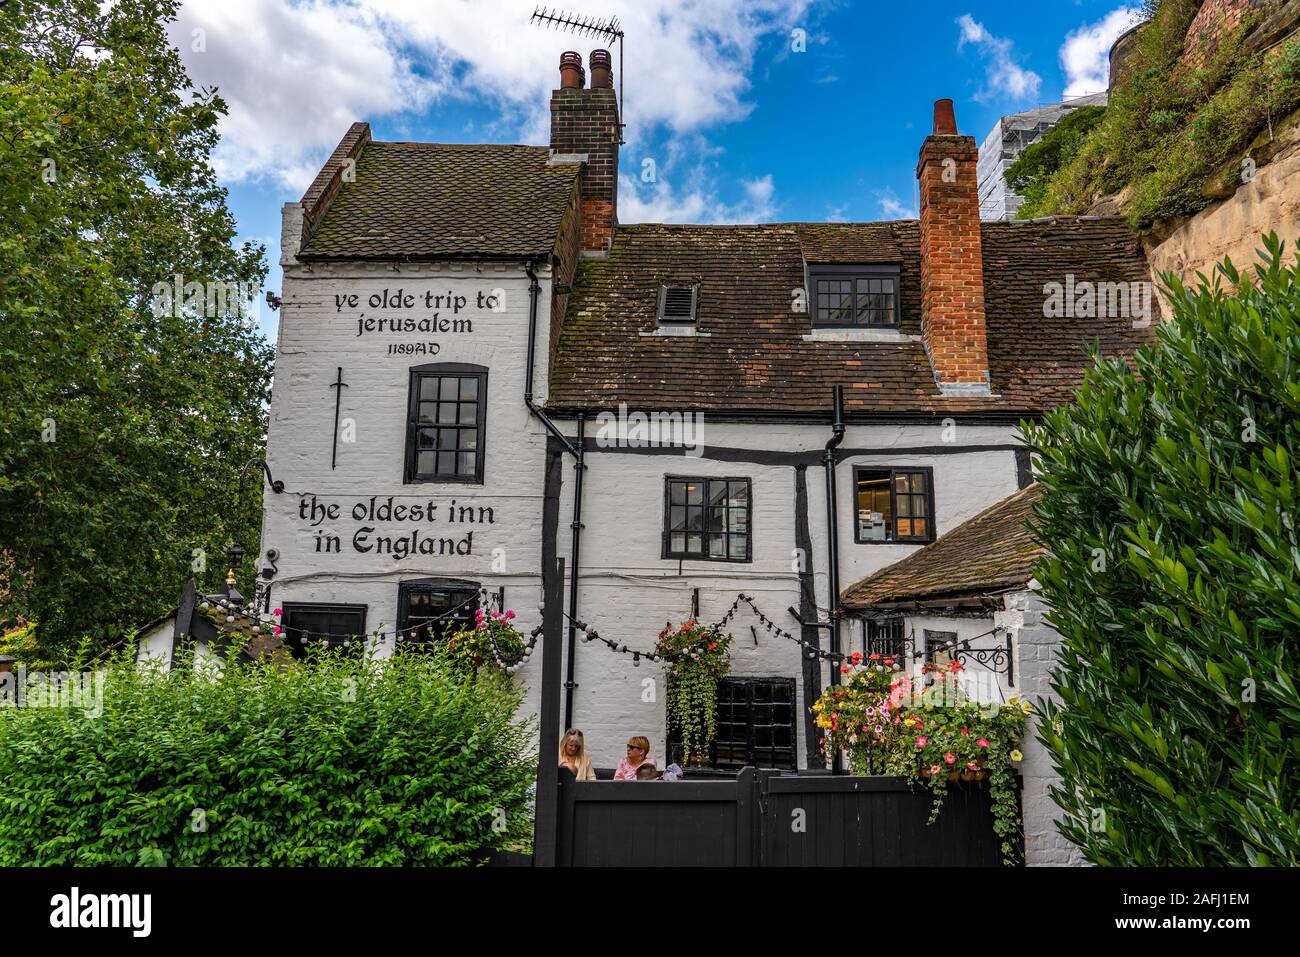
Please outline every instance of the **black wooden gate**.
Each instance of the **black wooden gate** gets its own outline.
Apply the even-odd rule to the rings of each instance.
[[[994,832],[990,793],[980,785],[952,784],[937,822],[927,825],[933,795],[927,788],[914,788],[904,778],[782,774],[745,768],[734,780],[670,782],[577,782],[567,769],[560,769],[555,863],[564,866],[998,866],[1001,842]]]

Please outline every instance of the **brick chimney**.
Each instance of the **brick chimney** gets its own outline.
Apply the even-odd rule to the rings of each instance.
[[[922,145],[917,171],[919,184],[923,340],[940,390],[946,394],[988,394],[989,386],[977,168],[978,150],[974,137],[958,135],[952,99],[936,100],[934,111],[934,131]]]
[[[590,56],[591,87],[583,88],[583,72],[580,54],[565,52],[560,59],[561,87],[553,91],[551,102],[551,152],[554,157],[584,157],[580,181],[582,210],[581,247],[584,254],[602,255],[608,252],[617,223],[617,191],[620,120],[609,51],[596,49]]]

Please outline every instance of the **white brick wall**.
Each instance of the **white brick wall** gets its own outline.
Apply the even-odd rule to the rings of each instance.
[[[268,441],[268,465],[287,491],[264,496],[262,547],[280,550],[272,606],[291,601],[365,603],[368,630],[395,628],[399,582],[420,577],[464,577],[494,590],[502,585],[524,631],[538,623],[545,430],[523,406],[528,314],[528,281],[521,265],[429,264],[300,264],[286,253],[283,300]],[[649,651],[665,621],[679,622],[689,616],[691,588],[701,588],[701,618],[715,621],[742,590],[787,631],[799,632],[786,608],[800,605],[795,569],[794,466],[740,454],[725,462],[707,456],[718,449],[814,453],[806,476],[816,602],[823,616],[828,606],[825,488],[819,453],[830,435],[829,424],[706,423],[703,458],[601,449],[587,455],[579,610],[604,636]],[[931,424],[850,426],[841,448],[857,451],[837,467],[842,587],[911,553],[917,546],[854,543],[853,466],[928,466],[934,469],[937,531],[943,533],[1016,490],[1015,456],[1010,448],[976,451],[973,447],[1014,445],[1013,427]],[[478,363],[489,367],[485,484],[403,484],[403,456],[410,366],[438,361]],[[663,670],[590,642],[577,648],[575,718],[598,765],[611,766],[622,756],[628,735],[646,734],[658,761],[665,757]],[[666,474],[747,477],[752,481],[754,545],[752,563],[684,562],[660,558]],[[446,536],[445,507],[451,502],[494,509],[491,525],[455,526],[454,537],[473,529],[473,554],[396,557],[357,552],[351,544],[359,526],[375,524],[375,535],[410,533],[411,523],[357,521],[349,510],[373,497],[398,503],[434,502],[439,521],[421,524],[421,535]],[[471,334],[357,334],[360,315],[394,319],[398,313],[366,306],[370,296],[398,289],[417,296],[454,292],[475,301],[479,292],[504,291],[505,307],[500,313],[470,308]],[[745,610],[733,622],[735,675],[794,678],[802,693],[800,646],[770,634]],[[534,396],[545,397],[550,276],[542,271]],[[341,366],[345,383],[339,417],[354,421],[356,442],[338,444],[338,467],[330,469],[336,391],[330,388]],[[573,463],[565,457],[557,553],[569,558]],[[314,495],[319,503],[339,506],[339,517],[314,527],[298,510]],[[527,691],[525,713],[536,712],[540,654],[519,673]],[[389,342],[437,342],[438,355],[388,355]],[[290,203],[285,216],[285,250],[295,249],[298,207]],[[317,531],[339,536],[339,553],[317,551]],[[802,712],[796,716],[801,765],[805,754]],[[848,623],[842,629],[846,649],[860,632]]]

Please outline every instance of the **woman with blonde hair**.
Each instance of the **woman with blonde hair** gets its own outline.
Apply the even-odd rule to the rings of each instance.
[[[615,780],[633,781],[637,780],[637,769],[643,765],[648,764],[654,768],[654,760],[649,757],[650,745],[648,738],[638,735],[630,738],[627,745],[626,757],[620,760],[614,776]]]
[[[586,751],[583,733],[575,728],[569,728],[562,737],[559,747],[559,765],[570,769],[579,781],[596,781],[596,775]]]

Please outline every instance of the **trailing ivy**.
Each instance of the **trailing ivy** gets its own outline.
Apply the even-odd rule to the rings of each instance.
[[[211,668],[137,669],[129,658],[120,658],[105,672],[102,714],[65,708],[0,708],[0,866],[273,865],[297,866],[473,864],[495,849],[528,842],[532,826],[526,798],[535,766],[529,725],[512,720],[521,699],[507,681],[469,677],[437,658],[410,652],[380,662],[327,651],[287,669],[231,664],[218,676]]]
[[[674,629],[668,626],[659,634],[655,652],[668,660],[667,712],[670,737],[674,731],[679,735],[683,748],[683,761],[690,765],[707,763],[710,749],[716,735],[716,708],[718,680],[729,672],[731,636],[701,625],[693,618]]]
[[[1276,235],[1266,237],[1260,263],[1248,278],[1226,260],[1221,271],[1239,291],[1224,292],[1219,278],[1191,289],[1166,276],[1173,317],[1159,329],[1159,344],[1139,350],[1133,368],[1118,360],[1100,362],[1088,372],[1076,401],[1023,428],[1045,486],[1034,529],[1049,552],[1037,575],[1063,641],[1052,683],[1061,703],[1046,703],[1039,733],[1063,778],[1053,797],[1065,813],[1059,829],[1094,863],[1122,866],[1300,864],[1300,689],[1300,538],[1297,534],[1297,462],[1300,458],[1300,257],[1288,264]]]

